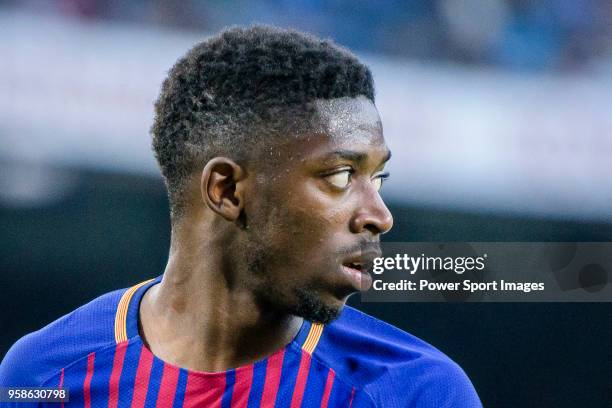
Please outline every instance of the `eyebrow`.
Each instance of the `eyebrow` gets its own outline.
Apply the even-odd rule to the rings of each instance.
[[[336,150],[324,156],[322,160],[327,161],[337,159],[343,159],[355,162],[360,163],[364,162],[367,158],[367,153],[353,151],[351,150]],[[391,157],[391,151],[387,150],[386,154],[382,161],[383,164],[388,161]]]

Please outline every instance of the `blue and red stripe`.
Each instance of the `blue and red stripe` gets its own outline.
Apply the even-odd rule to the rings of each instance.
[[[146,397],[149,386],[149,382],[151,370],[153,363],[153,356],[145,347],[141,345],[141,351],[135,377],[133,397],[130,406],[134,408],[143,408],[146,400]]]
[[[188,372],[187,381],[184,400],[183,407],[187,408],[206,407],[216,408],[221,406],[222,399],[226,385],[226,373],[210,373]]]
[[[119,381],[123,367],[124,361],[125,356],[128,345],[128,341],[126,341],[116,345],[115,350],[110,378],[109,377],[108,394],[108,408],[117,408],[119,399]]]
[[[185,369],[180,369],[177,384],[176,393],[174,399],[173,408],[182,408],[184,403],[187,380],[188,374]]]
[[[295,384],[292,397],[291,404],[291,408],[299,408],[301,405],[310,369],[311,357],[306,351],[302,350],[300,364],[298,370]]]
[[[87,361],[87,366],[86,373],[83,384],[84,408],[91,408],[91,384],[93,376],[95,360],[95,352],[91,352],[93,353],[88,354]]]
[[[323,393],[320,405],[321,408],[327,408],[328,406],[329,401],[334,382],[335,376],[335,372],[331,369],[329,369],[327,379],[326,377],[326,382]]]
[[[266,370],[268,363],[268,359],[264,359],[266,360],[256,362],[253,367],[253,372],[252,381],[249,394],[247,408],[257,408],[264,405],[261,404],[264,389],[264,385],[266,377]]]
[[[263,392],[261,398],[261,407],[273,407],[277,399],[277,396],[283,374],[283,365],[285,353],[284,349],[279,352],[275,353],[267,359],[266,373],[264,380]]]
[[[143,347],[141,341],[130,341],[125,352],[122,366],[120,370],[118,407],[131,407],[134,391],[134,386],[136,378],[136,373],[138,369],[138,365]]]
[[[149,378],[148,387],[144,408],[156,408],[162,377],[164,367],[164,363],[159,359],[153,357],[153,363],[150,374]]]
[[[235,369],[235,382],[231,400],[231,408],[247,408],[250,392],[252,387],[254,371],[254,365],[248,365]]]
[[[231,369],[226,372],[225,384],[225,388],[223,392],[221,403],[221,408],[231,408],[231,404],[235,381],[236,379],[235,370]]]
[[[299,367],[302,366],[302,361],[303,355],[302,350],[296,348],[294,349],[289,348],[285,354],[283,362],[281,377],[276,401],[274,406],[279,408],[286,407],[291,407],[292,402],[296,385],[299,387],[298,380]]]
[[[164,364],[163,367],[161,382],[157,396],[156,408],[171,407],[174,400],[175,400],[179,378],[179,368],[168,364]]]

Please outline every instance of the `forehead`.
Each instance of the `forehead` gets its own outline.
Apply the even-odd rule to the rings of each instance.
[[[383,135],[381,122],[377,109],[371,101],[364,97],[357,98],[341,98],[330,100],[321,100],[314,103],[314,115],[307,128],[290,137],[284,138],[273,143],[258,153],[258,166],[266,171],[270,170],[276,172],[279,168],[288,169],[301,167],[310,163],[328,159],[336,152],[340,151],[357,153],[367,157],[370,162],[379,162],[389,154]]]
[[[382,126],[378,111],[373,103],[367,98],[360,96],[361,97],[351,98],[346,97],[329,100],[320,100],[315,102],[316,118],[313,131],[318,134],[326,134],[335,143],[347,142],[370,144],[375,141],[382,142]]]
[[[355,98],[340,98],[329,100],[319,100],[314,103],[314,118],[308,131],[289,142],[287,147],[296,155],[302,158],[316,158],[327,153],[340,150],[360,152],[365,154],[386,153],[387,149],[383,135],[380,117],[374,104],[364,96]]]

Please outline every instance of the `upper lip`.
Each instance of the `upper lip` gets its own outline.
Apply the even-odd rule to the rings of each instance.
[[[343,260],[342,264],[345,265],[350,264],[354,264],[362,266],[364,265],[368,265],[372,263],[374,259],[381,256],[381,252],[378,250],[369,250],[366,252],[362,252],[351,255]]]

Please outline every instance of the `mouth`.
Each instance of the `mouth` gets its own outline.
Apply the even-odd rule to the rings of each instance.
[[[381,251],[379,243],[362,244],[357,251],[347,254],[340,259],[341,267],[341,273],[356,291],[366,291],[371,287],[373,279],[370,273],[375,258],[381,256]]]
[[[372,279],[366,268],[366,263],[361,261],[353,261],[349,262],[342,263],[342,271],[345,276],[349,279],[352,285],[355,289],[360,291],[364,291],[368,290],[372,283]]]

